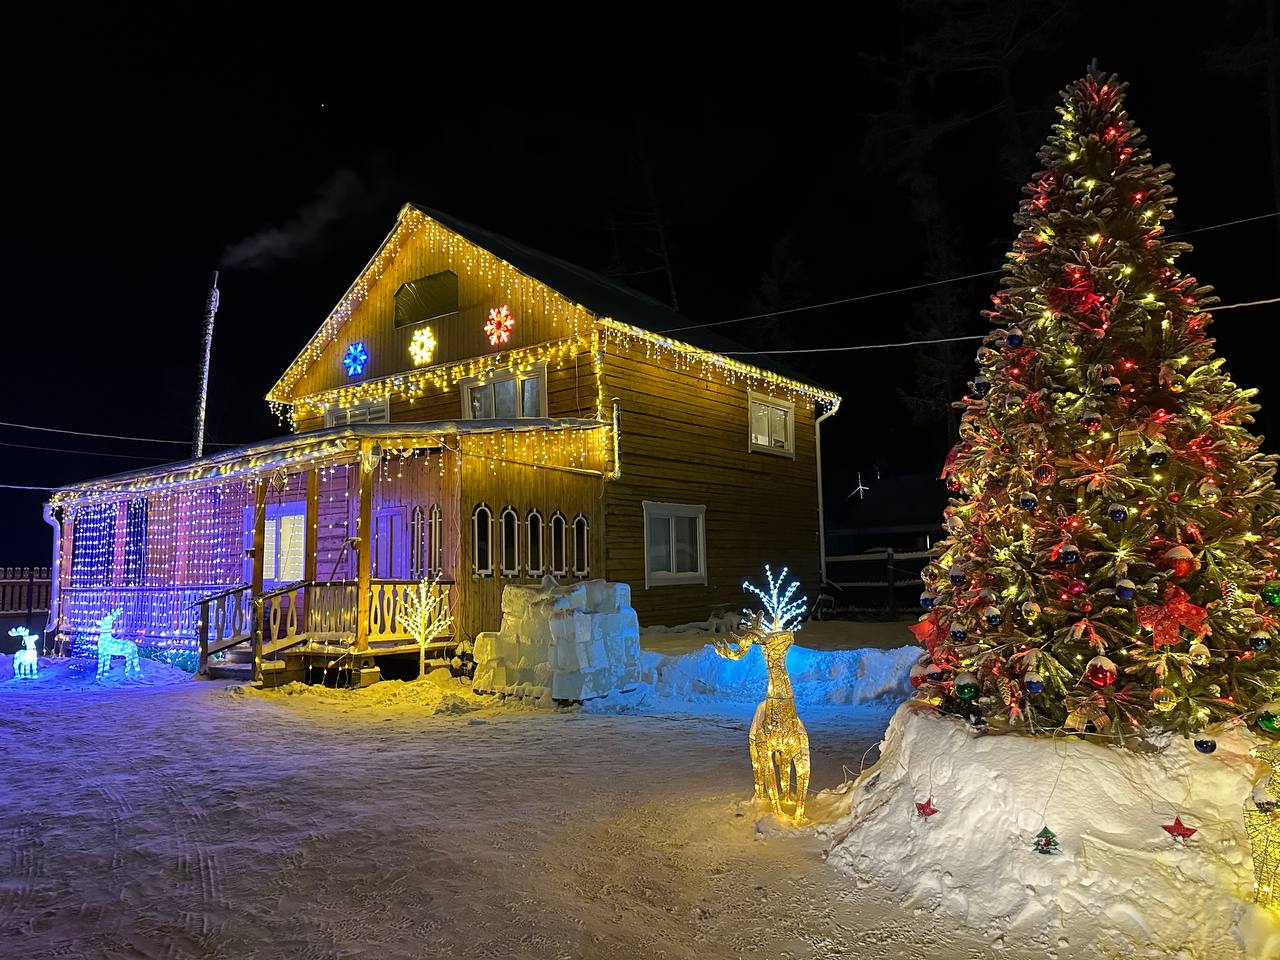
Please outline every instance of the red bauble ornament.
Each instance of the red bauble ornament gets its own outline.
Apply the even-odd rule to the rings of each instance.
[[[1179,544],[1168,548],[1157,560],[1157,565],[1172,572],[1175,578],[1182,579],[1197,571],[1200,566],[1200,562],[1190,550],[1183,545]]]
[[[1087,585],[1083,580],[1077,579],[1072,579],[1068,585],[1068,592],[1073,596],[1078,597],[1083,595],[1087,589]]]
[[[1038,485],[1047,486],[1052,484],[1056,479],[1057,474],[1056,469],[1052,464],[1045,462],[1036,467],[1033,473],[1033,479]]]
[[[1081,612],[1086,614],[1091,613],[1094,608],[1093,607],[1092,603],[1086,601],[1079,604],[1079,608]]]
[[[1172,503],[1179,503],[1181,499],[1181,495],[1176,491],[1171,491],[1167,497],[1168,501]]]
[[[1115,663],[1105,656],[1098,655],[1090,660],[1085,669],[1085,676],[1091,683],[1100,688],[1112,685],[1116,680],[1118,673]]]

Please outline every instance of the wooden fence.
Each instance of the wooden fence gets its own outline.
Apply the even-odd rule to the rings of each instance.
[[[827,556],[828,583],[824,592],[832,601],[826,613],[837,615],[844,613],[898,616],[918,611],[919,593],[924,589],[919,577],[923,567],[934,554],[933,550],[897,551],[890,548],[858,554]]]
[[[50,567],[0,567],[0,614],[22,614],[29,618],[35,613],[48,613],[50,606],[52,581]]]

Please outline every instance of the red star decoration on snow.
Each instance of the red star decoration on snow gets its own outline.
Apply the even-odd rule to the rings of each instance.
[[[1179,816],[1175,816],[1173,823],[1162,825],[1162,829],[1171,835],[1175,840],[1184,841],[1188,839],[1196,833],[1198,829],[1189,827],[1183,824]]]
[[[940,812],[932,803],[932,797],[923,802],[916,802],[915,805],[917,812],[921,817],[926,819]]]

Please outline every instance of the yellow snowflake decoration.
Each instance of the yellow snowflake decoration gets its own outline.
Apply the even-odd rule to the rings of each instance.
[[[424,327],[414,332],[409,348],[411,357],[415,366],[424,366],[432,363],[437,343],[436,338],[430,327]]]

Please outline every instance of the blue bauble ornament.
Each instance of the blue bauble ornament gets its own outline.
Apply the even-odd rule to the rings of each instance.
[[[973,382],[973,391],[976,396],[980,398],[985,397],[989,392],[991,388],[991,381],[983,375],[978,375]]]
[[[984,618],[988,626],[995,627],[999,626],[1002,622],[1003,618],[1001,611],[994,606],[987,606],[983,611]]]
[[[1007,347],[1014,348],[1020,347],[1024,341],[1023,332],[1017,327],[1011,327],[1008,331],[1005,338],[1005,343]]]
[[[1036,495],[1028,491],[1020,494],[1018,501],[1018,506],[1022,509],[1029,511],[1036,509],[1038,502]]]
[[[1059,558],[1063,563],[1072,564],[1078,561],[1080,557],[1078,549],[1071,545],[1063,547],[1059,552]]]
[[[1115,583],[1115,594],[1117,599],[1123,602],[1130,602],[1136,597],[1136,586],[1130,579],[1121,579]]]
[[[1262,631],[1258,631],[1251,635],[1249,642],[1251,648],[1256,652],[1261,653],[1266,651],[1270,645],[1270,638],[1268,634]]]
[[[1128,516],[1128,510],[1123,504],[1117,503],[1113,503],[1108,508],[1108,516],[1113,522],[1120,523],[1125,521]]]
[[[948,576],[950,581],[954,585],[960,585],[965,583],[968,579],[967,572],[964,567],[956,565],[950,568]]]
[[[1203,754],[1212,754],[1216,749],[1217,744],[1215,740],[1208,738],[1197,738],[1194,742],[1195,748]]]
[[[963,642],[967,637],[967,632],[962,628],[957,626],[953,626],[950,631],[950,637],[955,642]]]
[[[931,661],[925,664],[925,677],[928,682],[942,682],[944,674],[941,667]]]
[[[1044,688],[1044,682],[1041,676],[1034,672],[1029,672],[1024,675],[1023,682],[1024,687],[1028,694],[1037,695],[1043,692]]]
[[[936,601],[936,594],[931,590],[925,590],[919,597],[920,607],[926,610],[930,610],[934,608]]]

